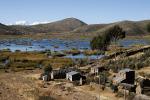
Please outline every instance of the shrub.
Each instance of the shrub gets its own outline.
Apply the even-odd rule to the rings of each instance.
[[[114,26],[109,29],[101,36],[100,35],[93,38],[91,42],[90,43],[92,49],[105,50],[106,50],[108,45],[111,45],[109,44],[113,41],[117,42],[116,41],[120,39],[125,38],[125,31],[123,31],[123,29],[117,25]]]
[[[52,66],[49,64],[48,64],[44,66],[44,72],[46,73],[50,73],[52,70]]]

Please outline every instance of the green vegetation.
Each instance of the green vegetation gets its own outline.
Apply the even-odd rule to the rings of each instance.
[[[44,68],[44,72],[46,73],[50,73],[52,71],[52,67],[49,63],[48,65],[45,65]]]
[[[106,33],[101,36],[100,35],[93,38],[90,44],[92,49],[102,50],[106,50],[108,45],[111,45],[109,44],[113,41],[117,42],[116,41],[120,39],[125,38],[125,31],[123,31],[123,29],[116,25],[116,26],[111,27],[110,29],[105,32]]]
[[[106,49],[106,45],[105,41],[103,37],[99,35],[99,36],[93,38],[90,44],[92,49],[94,49],[92,50],[96,49],[99,50],[97,49],[101,50],[105,50]]]

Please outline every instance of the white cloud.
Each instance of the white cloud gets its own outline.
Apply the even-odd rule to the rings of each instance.
[[[17,21],[16,20],[15,25],[27,25],[27,21]]]
[[[19,20],[21,21],[16,21],[16,22],[12,24],[13,23],[8,23],[5,25],[31,25],[44,24],[51,22],[49,21],[43,21],[39,22],[41,21],[36,21],[32,23],[28,23],[28,22],[24,20]]]
[[[32,23],[29,25],[34,25],[41,24],[50,23],[47,21],[39,22],[37,21]]]

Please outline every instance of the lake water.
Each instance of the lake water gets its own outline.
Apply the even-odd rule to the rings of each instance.
[[[120,40],[119,43],[121,46],[128,47],[135,45],[139,45],[139,44],[143,45],[147,45],[150,44],[150,41],[146,40],[148,41],[142,39],[140,40],[141,39],[135,40],[128,39],[126,40]]]
[[[90,48],[89,44],[90,45],[88,41],[84,41],[68,40],[52,39],[48,40],[48,39],[39,40],[23,39],[19,39],[15,40],[6,40],[0,41],[0,50],[9,48],[12,51],[18,50],[23,51],[42,51],[48,49],[52,50],[50,51],[55,51],[70,50],[74,48],[77,49],[81,50],[86,49],[90,49]]]
[[[52,51],[56,51],[60,52],[64,50],[69,50],[73,49],[84,50],[89,49],[87,50],[91,49],[90,46],[90,41],[88,40],[69,40],[53,39],[44,39],[40,40],[24,39],[13,39],[11,40],[0,40],[0,50],[7,49],[9,49],[14,52],[14,51],[18,50],[23,51],[43,51],[47,49]],[[142,40],[123,40],[119,41],[119,44],[125,47],[128,47],[135,44],[142,44],[147,45],[145,44],[150,44],[148,41]],[[102,57],[100,56],[96,57],[98,56],[93,55],[91,56],[86,56],[82,54],[74,56],[70,55],[65,56],[71,58],[85,58],[90,57],[94,59],[99,58],[97,57]]]
[[[90,59],[99,59],[103,57],[103,55],[97,55],[85,56],[84,54],[80,54],[78,55],[72,56],[74,55],[69,55],[65,56],[66,58],[79,59],[85,59],[83,58]]]

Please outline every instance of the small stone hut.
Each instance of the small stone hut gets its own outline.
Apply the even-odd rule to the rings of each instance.
[[[82,77],[80,73],[75,71],[72,71],[66,74],[66,79],[72,81],[77,81],[78,80],[79,81],[81,77],[82,79]]]

